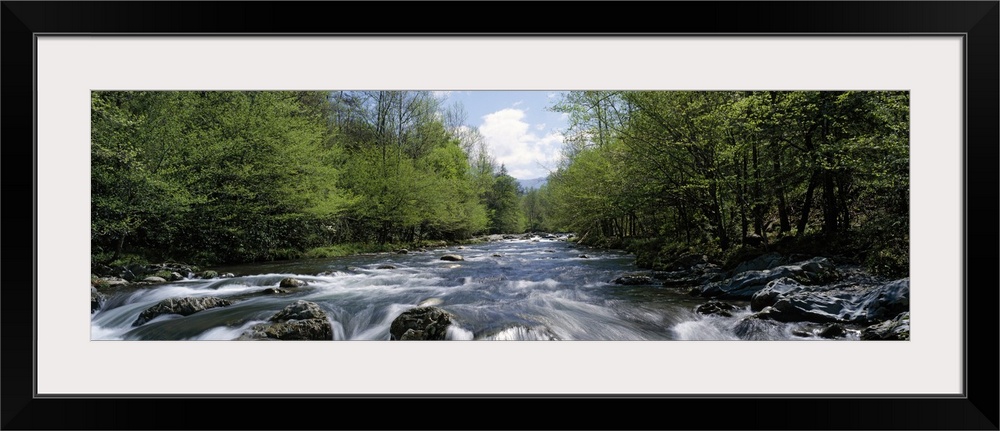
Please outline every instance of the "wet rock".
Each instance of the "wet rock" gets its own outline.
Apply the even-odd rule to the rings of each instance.
[[[154,276],[150,276],[145,278],[141,281],[148,283],[163,283],[167,281],[167,280],[161,277]]]
[[[266,288],[260,293],[269,295],[276,294],[283,294],[288,293],[288,291],[284,289],[270,287],[272,288]]]
[[[821,337],[829,339],[839,338],[843,338],[846,334],[846,330],[844,326],[840,324],[835,323],[827,326],[820,330],[818,334]]]
[[[91,313],[98,311],[103,306],[107,299],[107,295],[105,295],[97,291],[95,287],[91,286]]]
[[[282,279],[279,283],[279,287],[284,288],[293,288],[306,286],[308,283],[302,280],[290,277]]]
[[[770,281],[763,289],[753,294],[750,300],[751,310],[757,312],[769,306],[773,306],[784,294],[803,288],[802,285],[793,279],[787,278],[781,278],[779,279]]]
[[[445,340],[448,326],[452,323],[453,316],[445,310],[431,306],[414,308],[404,312],[394,319],[390,327],[390,340]]]
[[[156,277],[164,279],[166,281],[176,281],[183,280],[185,277],[180,274],[180,273],[176,271],[165,270],[161,270],[153,273],[152,277]]]
[[[734,326],[733,331],[736,336],[744,340],[767,340],[784,339],[782,324],[758,315],[751,315],[741,320]]]
[[[410,252],[406,249],[401,249],[396,251],[397,254],[407,254]]]
[[[740,273],[728,279],[698,287],[700,296],[727,299],[734,299],[749,300],[756,293],[764,288],[771,281],[782,278],[789,278],[804,284],[815,284],[824,283],[836,280],[837,276],[836,268],[828,258],[818,257],[813,259],[795,264],[776,267],[768,270],[751,270]]]
[[[780,297],[771,307],[767,307],[771,311],[770,318],[784,322],[807,322],[824,323],[845,322],[852,321],[844,316],[845,312],[850,308],[849,300],[818,291],[808,291],[800,290],[794,294]]]
[[[860,304],[864,314],[864,320],[870,322],[878,320],[885,320],[899,316],[902,312],[908,312],[910,307],[909,300],[909,278],[903,278],[886,283],[878,288],[867,293],[860,298]],[[854,320],[861,320],[859,317]]]
[[[865,328],[861,332],[861,340],[910,340],[910,312],[903,312],[893,318]]]
[[[293,320],[326,319],[326,315],[316,303],[303,300],[297,300],[296,302],[289,305],[271,317],[268,321],[275,322],[279,322]]]
[[[589,256],[585,254],[582,254],[577,257],[583,259],[588,259],[589,257]]]
[[[909,309],[909,278],[892,281],[881,285],[870,287],[847,286],[835,287],[800,286],[787,292],[778,294],[771,309],[771,318],[784,322],[803,321],[822,323],[842,323],[871,324],[891,318]]]
[[[322,340],[333,340],[333,334],[331,325],[326,320],[312,319],[310,320],[283,322],[261,325],[257,325],[246,333],[240,336],[238,340],[246,341],[251,340],[297,340],[301,341]]]
[[[389,270],[396,269],[398,268],[394,265],[388,264],[378,265],[377,269],[384,270]]]
[[[732,317],[732,313],[740,309],[741,308],[725,302],[711,301],[696,308],[697,313],[705,315],[717,315],[725,317]]]
[[[175,281],[192,277],[200,271],[199,267],[180,263],[167,262],[166,263],[143,265],[130,265],[124,268],[126,272],[132,275],[133,279],[140,279],[149,276],[157,276],[165,279],[169,281]]]
[[[116,277],[100,277],[98,278],[92,279],[92,287],[103,288],[113,287],[124,286],[130,283],[122,278]]]
[[[464,261],[464,259],[462,256],[455,254],[446,254],[441,257],[440,260],[447,261]]]
[[[263,340],[333,340],[333,329],[325,313],[316,303],[302,300],[297,300],[274,315],[266,323],[255,325],[236,339],[244,341]]]
[[[230,300],[214,297],[184,297],[182,298],[170,298],[162,301],[148,308],[142,312],[132,326],[139,326],[161,315],[168,314],[178,314],[183,316],[187,316],[207,309],[228,306],[232,304]]]
[[[215,271],[211,270],[204,270],[206,271],[199,272],[196,276],[201,279],[211,279],[219,277],[219,273]]]

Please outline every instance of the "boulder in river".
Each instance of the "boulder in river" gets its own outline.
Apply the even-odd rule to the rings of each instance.
[[[839,338],[843,338],[847,334],[846,330],[843,325],[838,323],[834,323],[825,327],[819,331],[818,335],[821,337],[830,339]]]
[[[464,261],[464,259],[462,256],[455,254],[446,254],[441,257],[440,260],[447,261]]]
[[[187,316],[207,309],[228,306],[232,304],[230,300],[214,297],[184,297],[182,298],[172,298],[166,299],[148,308],[142,312],[132,326],[139,326],[161,315],[168,314],[178,314],[183,316]]]
[[[274,315],[266,323],[255,325],[236,339],[246,341],[253,340],[333,340],[333,329],[325,313],[316,303],[303,300],[297,300]]]
[[[415,308],[405,311],[393,320],[390,327],[390,340],[445,340],[448,326],[452,323],[453,316],[445,310],[431,306]]]
[[[91,313],[99,310],[103,306],[107,299],[107,296],[101,293],[99,293],[95,287],[91,286]]]
[[[279,288],[270,287],[265,289],[260,293],[268,295],[279,294],[285,294],[289,292],[285,289]]]
[[[217,271],[211,270],[204,270],[206,271],[199,272],[196,276],[201,279],[210,279],[217,278],[219,277],[219,273]]]
[[[284,288],[293,288],[306,286],[308,284],[305,281],[291,277],[282,279],[279,283],[279,287]]]
[[[732,317],[732,313],[740,309],[740,307],[725,302],[715,301],[711,301],[696,308],[697,313],[705,315],[717,315],[725,317]]]
[[[741,319],[733,328],[734,334],[739,338],[745,340],[768,340],[785,339],[784,332],[784,328],[781,323],[768,319],[757,314]]]

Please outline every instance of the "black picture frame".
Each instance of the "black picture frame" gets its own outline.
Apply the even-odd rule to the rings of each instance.
[[[481,3],[477,6],[459,3],[301,2],[38,2],[2,1],[2,108],[5,166],[2,188],[6,211],[2,305],[2,428],[7,429],[678,429],[998,429],[998,282],[998,157],[1000,1],[848,2],[667,2]],[[26,203],[35,201],[35,171],[25,168],[34,158],[34,41],[37,33],[208,34],[405,34],[478,35],[547,34],[580,35],[596,33],[606,34],[714,34],[737,35],[788,34],[961,34],[965,42],[965,270],[965,392],[959,397],[818,397],[710,396],[690,398],[593,394],[589,396],[448,395],[344,397],[272,397],[198,396],[37,398],[34,391],[34,290],[38,272],[56,269],[38,268],[34,235],[25,226],[35,224],[37,205],[29,211]],[[388,13],[406,20],[378,19]],[[545,12],[551,19],[527,18]],[[330,18],[330,9],[344,11]]]

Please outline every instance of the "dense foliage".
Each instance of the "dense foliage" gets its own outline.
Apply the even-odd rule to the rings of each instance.
[[[585,241],[597,243],[639,238],[654,247],[645,264],[657,267],[656,258],[690,250],[724,256],[736,254],[747,248],[774,248],[811,241],[862,260],[879,273],[904,274],[908,269],[909,223],[909,93],[885,91],[745,91],[579,91],[570,93],[553,109],[569,114],[572,122],[567,138],[566,161],[539,193],[550,203],[544,228],[579,232]]]
[[[442,116],[441,103],[426,92],[379,91],[327,92],[255,91],[176,92],[104,91],[92,93],[92,256],[96,262],[108,263],[125,260],[173,260],[209,264],[279,259],[300,256],[309,249],[349,244],[407,244],[434,239],[457,240],[488,231],[520,229],[508,212],[518,190],[510,190],[508,176],[493,163],[480,136],[462,127],[455,115]]]

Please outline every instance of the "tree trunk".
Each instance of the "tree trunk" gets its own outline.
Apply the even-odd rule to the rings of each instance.
[[[835,191],[834,172],[829,169],[825,169],[823,173],[823,207],[824,223],[822,231],[825,233],[835,233],[837,230],[837,224],[839,208],[837,202]],[[832,157],[828,156],[827,163],[832,163]]]
[[[781,235],[791,231],[791,226],[789,216],[790,211],[787,204],[783,182],[779,179],[781,178],[779,174],[781,170],[780,163],[780,155],[774,160],[774,178],[777,179],[775,189],[775,194],[778,201],[778,209]]]
[[[814,170],[809,182],[804,200],[800,217],[797,228],[797,236],[801,236],[804,232],[808,223],[814,191],[817,184],[820,178],[820,171],[818,170]]]
[[[747,161],[746,157],[742,157],[740,186],[739,191],[741,195],[737,200],[740,204],[741,232],[741,241],[745,244],[749,231],[749,220],[747,214],[747,204],[746,197],[748,193],[746,184],[748,175],[747,174]]]
[[[849,195],[850,197],[850,177],[848,173],[843,173],[842,175],[838,176],[837,183],[840,219],[840,231],[846,231],[850,230],[851,224]]]

